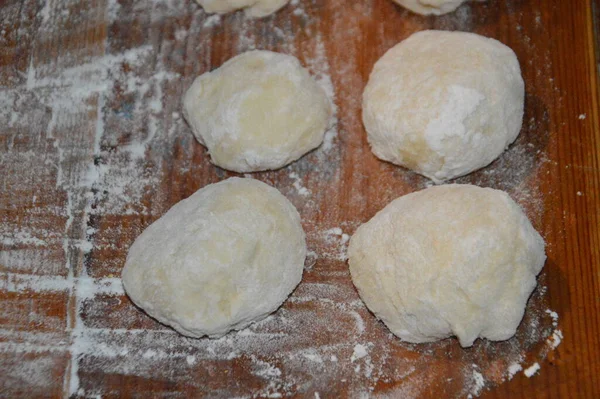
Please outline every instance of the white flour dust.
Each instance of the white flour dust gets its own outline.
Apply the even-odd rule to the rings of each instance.
[[[520,363],[516,362],[515,362],[508,367],[508,378],[509,380],[513,378],[518,372],[523,370],[523,369]]]
[[[523,371],[526,377],[530,378],[537,373],[540,369],[540,366],[537,362]]]
[[[344,233],[340,227],[335,227],[322,232],[322,237],[326,244],[328,249],[324,250],[321,256],[325,258],[337,260],[342,261],[346,261],[348,257],[347,254],[347,250],[350,238],[348,234]]]

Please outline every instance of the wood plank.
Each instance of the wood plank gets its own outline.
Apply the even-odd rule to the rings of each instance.
[[[598,74],[598,2],[493,1],[466,4],[452,14],[436,18],[416,16],[387,0],[318,0],[294,1],[274,16],[260,20],[246,20],[240,12],[220,17],[205,15],[196,3],[186,0],[48,0],[10,0],[0,4],[0,360],[7,372],[0,376],[0,397],[168,396],[347,397],[381,394],[393,397],[600,398],[600,116]],[[518,55],[526,84],[526,108],[523,131],[516,142],[491,166],[455,181],[505,189],[525,210],[547,241],[548,260],[517,335],[506,343],[479,342],[463,351],[454,339],[426,345],[409,345],[394,337],[363,305],[351,282],[345,257],[346,242],[355,229],[396,197],[429,186],[427,179],[377,159],[370,151],[361,120],[361,95],[374,62],[388,49],[412,33],[424,29],[466,30],[496,38],[511,46]],[[284,305],[268,319],[219,340],[185,338],[143,314],[124,294],[118,279],[130,244],[150,223],[202,186],[235,175],[211,165],[205,149],[195,141],[181,114],[181,96],[196,76],[217,67],[232,56],[257,47],[296,55],[335,97],[338,123],[322,147],[282,170],[252,174],[282,191],[301,212],[310,252],[302,282]],[[538,363],[541,369],[529,379],[521,370],[511,377],[509,367],[528,368]],[[365,348],[367,356],[356,358],[355,348]]]

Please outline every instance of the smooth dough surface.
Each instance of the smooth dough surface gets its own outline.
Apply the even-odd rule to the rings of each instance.
[[[133,302],[159,321],[172,327],[182,334],[193,337],[209,336],[218,337],[232,330],[238,330],[276,310],[301,280],[306,254],[305,236],[297,209],[276,189],[254,179],[231,178],[224,181],[204,187],[188,198],[176,204],[163,216],[152,224],[138,237],[130,248],[122,276],[123,284],[127,293]]]
[[[366,305],[396,335],[405,341],[416,343],[430,342],[456,335],[463,347],[471,346],[478,337],[496,341],[508,339],[514,335],[523,315],[528,298],[537,284],[536,277],[545,263],[544,240],[534,229],[521,208],[503,191],[469,185],[444,185],[433,187],[398,198],[357,229],[349,244],[349,263],[352,279]]]
[[[363,94],[363,120],[372,150],[379,158],[410,169],[427,177],[437,183],[467,174],[491,163],[515,140],[521,129],[524,107],[524,84],[516,56],[510,48],[493,39],[466,32],[424,31],[412,35],[388,51],[375,65]]]
[[[184,95],[184,114],[198,141],[208,148],[213,163],[223,168],[241,173],[280,168],[299,158],[322,143],[324,135],[332,120],[332,105],[325,92],[301,65],[295,57],[268,51],[251,51],[232,58],[219,68],[198,77]]]
[[[197,0],[207,13],[215,13],[222,14],[227,13],[241,9],[244,9],[245,14],[249,17],[258,18],[265,17],[276,12],[288,3],[290,0]]]
[[[402,6],[415,13],[423,15],[441,15],[455,11],[459,6],[469,0],[392,0],[394,1]]]

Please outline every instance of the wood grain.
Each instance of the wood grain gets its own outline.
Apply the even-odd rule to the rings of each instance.
[[[437,18],[416,16],[385,0],[308,0],[295,2],[268,19],[248,21],[238,12],[215,20],[189,0],[47,0],[7,0],[0,3],[0,351],[0,397],[263,397],[276,395],[300,397],[351,397],[383,395],[394,397],[600,398],[600,117],[598,71],[600,2],[596,1],[552,2],[540,0],[512,0],[465,4],[455,13]],[[452,339],[429,345],[407,345],[391,335],[360,302],[343,259],[343,234],[350,234],[394,198],[427,186],[427,179],[377,159],[371,154],[360,118],[360,98],[373,64],[385,51],[414,32],[426,29],[465,30],[496,38],[516,50],[526,84],[526,110],[523,129],[516,143],[491,166],[456,181],[504,189],[522,205],[547,242],[548,259],[516,337],[504,343],[479,342],[465,351]],[[320,148],[282,170],[253,174],[280,189],[300,210],[311,254],[302,281],[288,301],[268,320],[218,342],[183,338],[136,309],[119,288],[119,276],[130,244],[146,226],[201,187],[234,175],[211,165],[205,149],[195,141],[181,115],[181,96],[196,76],[253,47],[294,54],[317,76],[332,82],[339,120],[329,148]],[[530,379],[520,372],[509,381],[506,368],[517,358],[525,369],[538,361],[541,371]],[[548,350],[548,340],[557,327],[565,337],[556,350]],[[368,348],[368,357],[352,360],[353,350],[359,344]],[[472,377],[480,373],[486,384],[479,390]],[[558,328],[545,310],[558,312]],[[302,195],[293,184],[304,186],[311,195]]]

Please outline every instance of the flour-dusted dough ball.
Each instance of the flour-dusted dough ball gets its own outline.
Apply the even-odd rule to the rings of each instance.
[[[251,51],[235,57],[216,70],[202,75],[196,79],[184,96],[184,114],[199,142],[208,147],[213,163],[223,168],[241,173],[280,168],[285,166],[321,144],[332,117],[332,105],[324,90],[311,77],[295,57],[268,51]]]
[[[437,183],[467,174],[492,162],[516,139],[521,128],[524,108],[524,85],[518,61],[513,51],[498,41],[471,33],[436,31],[424,31],[412,35],[388,51],[375,65],[363,95],[363,120],[373,152],[379,158],[408,168],[429,178]]]
[[[207,13],[214,13],[223,14],[242,9],[248,17],[259,18],[267,16],[277,11],[287,4],[290,0],[197,0]]]
[[[276,189],[254,179],[231,178],[222,182],[206,186],[174,206],[163,216],[147,228],[135,241],[130,249],[122,276],[123,284],[127,293],[133,302],[159,321],[172,327],[182,334],[193,337],[209,336],[218,337],[232,330],[237,330],[263,318],[278,308],[301,280],[306,252],[305,236],[297,209]]]
[[[471,346],[478,337],[496,341],[508,339],[514,335],[523,316],[527,301],[536,284],[536,277],[545,263],[544,240],[534,229],[522,210],[505,192],[468,185],[441,185],[407,195],[393,201],[369,221],[358,228],[349,245],[349,263],[352,279],[366,305],[396,335],[405,341],[416,343],[430,342],[456,335],[463,347]]]
[[[415,13],[423,15],[443,15],[454,11],[462,4],[468,0],[392,0],[394,1],[402,6]]]

